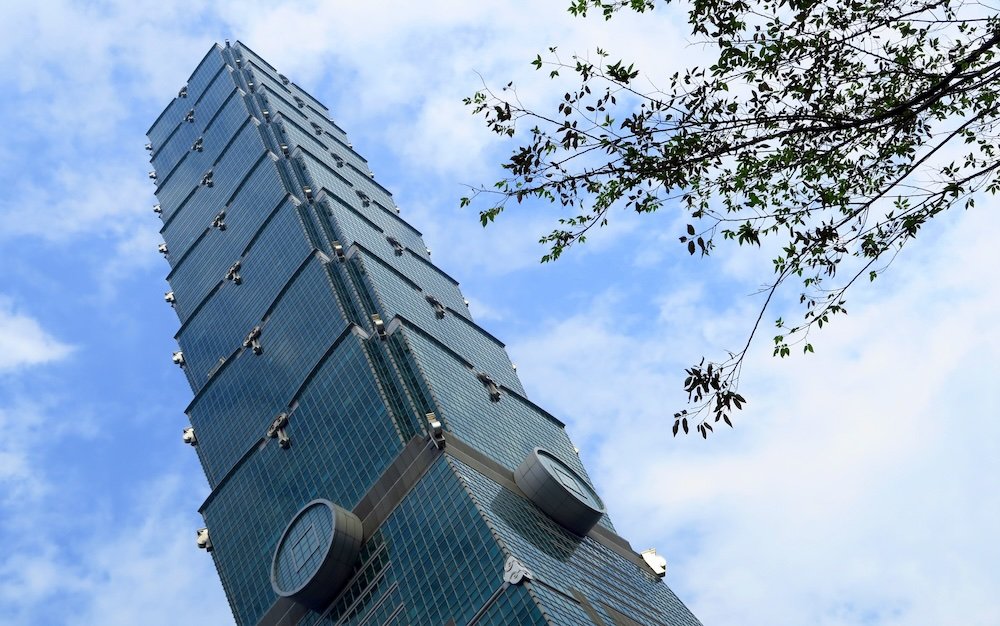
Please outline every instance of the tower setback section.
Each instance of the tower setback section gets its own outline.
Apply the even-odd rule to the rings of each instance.
[[[528,400],[501,342],[474,323],[456,281],[432,263],[420,232],[401,218],[393,200],[322,105],[243,44],[214,45],[148,132],[163,243],[159,248],[170,264],[168,301],[181,319],[173,361],[183,370],[194,393],[182,439],[195,449],[212,491],[200,509],[206,523],[195,539],[214,561],[237,623],[243,626],[510,624],[691,625],[700,623],[661,580],[663,566],[652,566],[617,534],[560,421]]]

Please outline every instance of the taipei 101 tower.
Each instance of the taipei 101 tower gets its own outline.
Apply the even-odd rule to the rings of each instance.
[[[180,319],[174,362],[182,369],[193,391],[183,439],[199,457],[211,491],[200,509],[205,525],[191,535],[214,561],[236,622],[242,626],[521,625],[688,626],[700,623],[663,582],[666,561],[652,550],[637,554],[617,533],[560,420],[528,400],[501,342],[474,323],[456,280],[432,263],[419,231],[401,218],[393,201],[324,106],[241,43],[213,46],[148,132],[163,240],[160,249],[170,264],[168,301]]]

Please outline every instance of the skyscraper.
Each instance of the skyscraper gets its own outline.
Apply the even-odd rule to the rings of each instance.
[[[322,105],[243,44],[213,46],[148,132],[164,243],[159,247],[170,263],[168,300],[180,319],[174,362],[182,368],[194,392],[183,437],[196,451],[212,491],[200,509],[207,526],[197,532],[197,544],[211,553],[237,623],[244,625],[517,624],[686,625],[699,623],[661,580],[664,563],[655,553],[638,554],[618,536],[560,421],[528,400],[501,342],[473,322],[456,281],[434,265],[418,231],[398,216],[396,205]]]

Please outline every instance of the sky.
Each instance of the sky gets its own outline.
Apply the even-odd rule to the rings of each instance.
[[[770,273],[768,258],[749,250],[721,250],[710,260],[689,257],[677,241],[679,217],[667,211],[644,217],[616,214],[608,228],[555,264],[540,265],[537,237],[556,215],[548,206],[525,204],[483,230],[474,211],[457,206],[470,185],[494,182],[510,146],[491,134],[460,102],[478,88],[515,82],[523,99],[543,105],[567,90],[531,69],[530,60],[553,44],[567,56],[604,47],[617,57],[637,59],[651,81],[705,54],[689,43],[682,13],[674,9],[613,20],[571,18],[562,2],[424,0],[420,3],[63,1],[6,4],[0,27],[0,111],[6,127],[0,151],[0,486],[0,622],[17,625],[232,624],[232,618],[209,557],[195,547],[199,505],[209,490],[193,452],[180,441],[190,390],[171,358],[178,321],[162,296],[167,289],[144,134],[214,42],[240,39],[324,103],[433,250],[435,263],[460,281],[479,323],[506,342],[530,398],[564,420],[620,532],[638,550],[654,546],[668,561],[667,583],[705,624],[927,625],[1000,623],[1000,483],[1000,403],[997,398],[1000,298],[993,284],[1000,213],[997,198],[982,198],[972,211],[954,210],[927,226],[884,276],[855,290],[844,317],[814,338],[816,355],[773,360],[766,334],[749,355],[741,389],[751,402],[729,429],[708,439],[670,437],[671,415],[683,402],[679,373],[690,362],[741,344],[760,303],[753,294]]]

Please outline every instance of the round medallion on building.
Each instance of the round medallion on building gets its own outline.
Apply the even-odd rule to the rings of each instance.
[[[585,535],[598,521],[605,510],[604,504],[587,482],[572,469],[553,454],[541,448],[537,448],[529,454],[514,473],[515,483],[528,498],[548,515],[564,527],[578,535]]]
[[[271,565],[271,581],[274,591],[280,596],[287,597],[314,610],[323,610],[336,595],[352,572],[362,544],[363,532],[361,521],[353,514],[325,499],[318,499],[309,503],[294,516],[284,531],[277,545]]]

